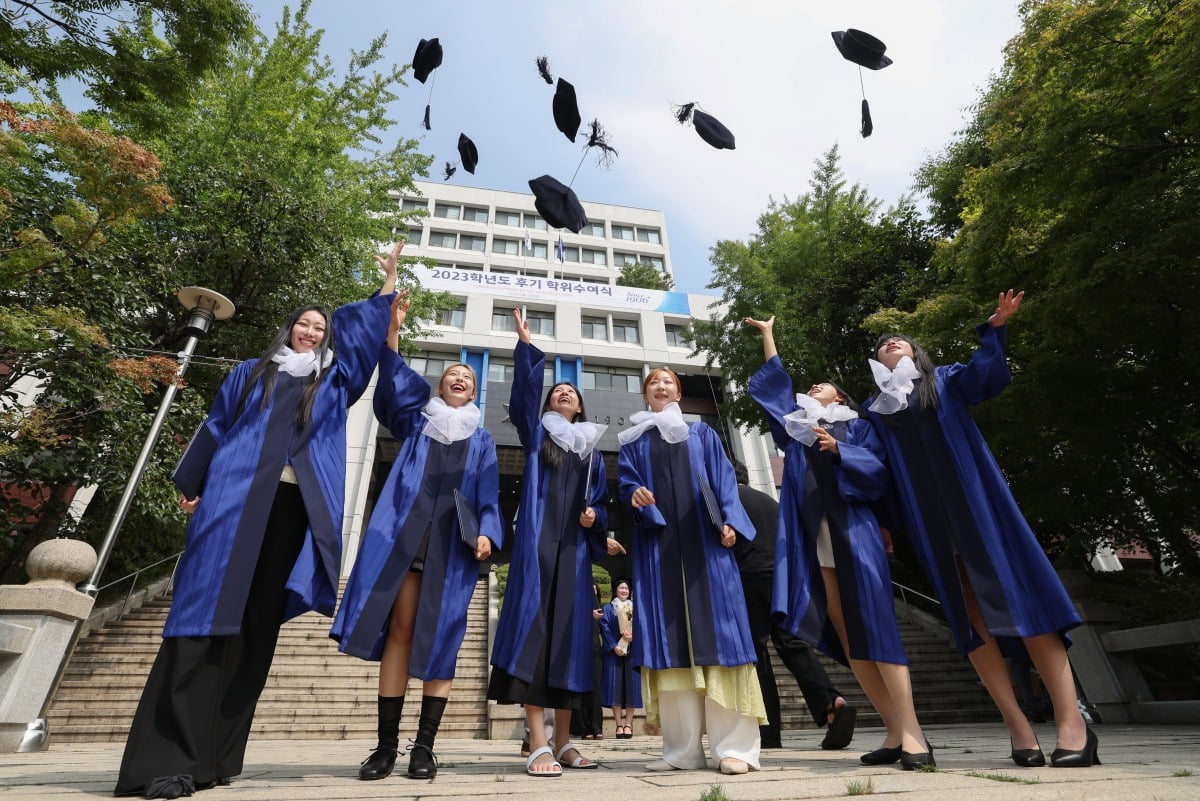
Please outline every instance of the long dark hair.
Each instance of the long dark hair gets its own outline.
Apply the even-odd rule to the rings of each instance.
[[[837,383],[830,381],[818,382],[827,384],[833,388],[837,394],[842,399],[841,403],[849,408],[858,414],[861,414],[861,408],[854,398]]]
[[[315,352],[318,365],[324,365],[325,357],[334,351],[334,333],[331,316],[327,310],[317,305],[307,305],[296,309],[282,326],[266,349],[260,356],[247,381],[237,405],[234,418],[240,415],[249,396],[260,378],[263,386],[263,394],[260,408],[265,410],[270,402],[279,366],[271,359],[286,346],[290,346],[292,329],[303,314],[309,311],[315,311],[321,314],[325,322],[325,335]],[[308,377],[297,412],[296,421],[302,428],[310,422],[312,408],[317,390],[330,369],[322,367],[315,375]]]
[[[938,403],[935,376],[935,367],[930,358],[923,348],[908,336],[900,333],[890,333],[879,337],[872,352],[872,358],[878,359],[878,350],[890,339],[900,339],[909,344],[913,352],[913,361],[922,379],[918,394],[919,408],[929,410],[937,409]]]
[[[557,469],[561,466],[564,452],[548,435],[543,441],[541,448],[541,460],[550,468]],[[561,386],[568,386],[574,391],[579,399],[580,407],[579,411],[569,422],[574,422],[581,417],[586,420],[586,412],[582,394],[572,382],[563,381],[555,384],[547,391],[542,408],[542,415],[551,410],[550,405],[554,391]]]

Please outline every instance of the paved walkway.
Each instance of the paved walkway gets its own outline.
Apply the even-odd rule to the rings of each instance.
[[[857,756],[882,741],[882,729],[859,730],[850,749],[836,753],[819,750],[820,732],[785,733],[785,749],[764,752],[763,770],[743,776],[722,776],[714,771],[647,773],[642,765],[657,756],[661,740],[652,737],[580,743],[585,753],[603,764],[597,771],[566,771],[563,777],[553,779],[526,777],[516,741],[445,740],[438,743],[442,770],[433,782],[415,782],[398,775],[382,781],[362,782],[355,779],[357,766],[374,744],[361,741],[251,741],[243,774],[231,786],[198,793],[200,801],[285,801],[304,799],[368,801],[372,799],[495,798],[505,801],[694,801],[843,798],[862,788],[871,794],[916,801],[1065,800],[1102,799],[1106,801],[1200,801],[1200,726],[1097,726],[1102,766],[1085,769],[1018,769],[1008,758],[1008,743],[1001,725],[930,726],[926,731],[935,748],[938,770],[930,773],[906,773],[894,767],[865,767]],[[43,753],[0,755],[0,799],[27,801],[110,797],[123,747],[117,744],[56,746]],[[1052,748],[1052,727],[1038,726],[1042,745]]]

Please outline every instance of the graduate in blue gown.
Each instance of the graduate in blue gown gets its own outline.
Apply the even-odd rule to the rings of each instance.
[[[650,410],[631,416],[632,426],[619,434],[619,497],[633,508],[634,534],[632,546],[634,589],[638,599],[638,633],[633,645],[634,663],[641,668],[647,723],[662,723],[663,757],[645,765],[650,771],[699,770],[707,764],[701,738],[707,732],[713,765],[724,773],[736,774],[759,768],[760,745],[759,724],[768,722],[754,664],[756,658],[736,559],[732,548],[739,533],[751,540],[756,532],[741,504],[732,467],[716,432],[704,423],[686,423],[678,403],[682,396],[678,376],[667,367],[652,369],[643,382],[643,397]],[[708,518],[702,487],[709,487],[719,522]]]
[[[602,705],[612,709],[618,739],[630,739],[633,735],[633,722],[635,710],[642,706],[641,678],[640,672],[634,665],[630,651],[633,638],[633,603],[631,597],[631,584],[628,579],[619,578],[613,582],[613,599],[604,606],[600,622],[602,642]]]
[[[1037,739],[1016,698],[997,637],[1020,638],[1047,688],[1054,710],[1058,745],[1050,760],[1056,766],[1091,766],[1096,760],[1096,738],[1079,715],[1073,675],[1066,654],[1064,634],[1081,621],[1062,584],[1021,512],[999,467],[969,413],[969,407],[996,396],[1012,381],[1005,355],[1006,321],[1018,310],[1024,293],[1000,293],[995,312],[977,330],[980,344],[968,363],[934,367],[927,354],[906,335],[885,335],[876,343],[872,368],[880,392],[867,403],[868,415],[885,447],[902,524],[942,604],[957,646],[968,656],[1001,713],[1010,734],[1013,762],[1027,766],[1046,764]]]
[[[184,551],[175,574],[173,605],[163,632],[164,640],[145,687],[127,741],[115,794],[165,798],[224,783],[240,773],[253,715],[269,671],[282,622],[311,609],[332,615],[339,576],[345,483],[347,411],[367,387],[379,357],[380,338],[386,330],[400,242],[388,258],[376,257],[388,276],[379,296],[328,312],[317,306],[300,307],[282,326],[262,356],[242,363],[222,382],[209,413],[172,478],[181,490],[180,507],[191,514]]]
[[[503,703],[524,703],[528,722],[530,752],[525,770],[533,776],[560,776],[563,768],[595,768],[598,764],[581,755],[569,739],[571,710],[580,707],[583,693],[593,689],[592,615],[594,600],[591,567],[616,542],[607,540],[607,482],[602,455],[596,446],[606,427],[588,422],[579,390],[567,381],[553,385],[539,406],[545,368],[545,355],[532,344],[528,324],[518,309],[513,311],[519,341],[514,352],[514,375],[508,413],[523,446],[525,461],[508,581],[493,648],[488,698]],[[544,708],[555,709],[554,742],[548,744],[542,718]]]
[[[880,498],[887,486],[887,472],[882,462],[882,446],[868,421],[860,417],[852,400],[834,383],[815,383],[806,395],[793,395],[793,384],[776,351],[773,317],[765,321],[746,318],[745,323],[761,332],[765,363],[750,379],[748,393],[764,410],[777,447],[786,453],[778,519],[773,613],[784,628],[851,668],[888,730],[883,747],[861,757],[866,764],[901,762],[905,770],[934,763],[915,715],[908,664],[895,615],[891,576],[882,536],[870,504]]]
[[[430,382],[406,364],[398,349],[399,332],[407,315],[408,300],[396,305],[388,330],[374,402],[376,415],[402,444],[372,513],[331,632],[342,652],[379,662],[378,746],[360,766],[359,779],[374,780],[390,776],[398,754],[400,720],[410,676],[422,679],[422,705],[406,776],[426,780],[437,774],[434,744],[454,677],[457,656],[465,635],[469,602],[480,575],[479,564],[503,543],[498,497],[499,476],[494,439],[479,425],[475,373],[467,364],[452,364],[444,370],[432,399]],[[479,529],[461,533],[454,492],[459,491],[474,519],[464,523]]]

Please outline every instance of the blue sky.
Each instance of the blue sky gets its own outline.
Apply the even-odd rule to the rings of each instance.
[[[314,0],[309,20],[324,31],[323,50],[338,66],[378,34],[388,32],[388,62],[408,63],[420,38],[440,37],[445,61],[425,86],[411,79],[394,106],[390,138],[415,137],[438,162],[431,180],[441,180],[441,162],[453,159],[460,130],[477,143],[481,160],[474,176],[459,169],[453,183],[526,192],[528,180],[546,172],[569,182],[582,153],[552,125],[552,89],[536,75],[535,57],[549,56],[552,74],[574,83],[585,122],[596,116],[608,129],[620,155],[607,171],[588,158],[573,185],[581,199],[663,210],[678,289],[702,293],[710,277],[709,250],[718,239],[747,239],[771,198],[795,197],[806,191],[814,161],[836,142],[846,176],[889,206],[910,189],[915,169],[949,142],[990,77],[1001,68],[1005,43],[1020,29],[1015,2],[996,0],[739,0],[614,0],[604,3],[535,0],[432,2],[369,0]],[[876,128],[870,139],[859,137],[860,70],[838,54],[829,32],[849,27],[865,30],[884,40],[895,63],[882,71],[861,71]],[[714,150],[671,117],[671,104],[695,101],[729,127],[737,138],[737,150]],[[284,6],[282,0],[250,0],[264,32],[272,32]],[[419,125],[432,84],[432,132]]]

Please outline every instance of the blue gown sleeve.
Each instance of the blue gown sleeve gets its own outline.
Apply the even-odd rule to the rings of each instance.
[[[637,452],[639,448],[645,448],[645,435],[639,439],[621,446],[618,455],[618,498],[631,509],[635,524],[644,528],[665,526],[666,522],[656,504],[636,509],[632,504],[632,495],[640,487],[645,486],[652,491],[647,479],[642,477],[637,465]]]
[[[530,344],[519,341],[514,351],[514,377],[510,391],[509,410],[509,418],[517,429],[521,443],[526,449],[540,447],[540,438],[534,434],[540,426],[541,411],[538,401],[543,381],[545,357],[541,350]]]
[[[946,390],[956,394],[969,405],[974,405],[997,396],[1011,381],[1011,373],[1005,356],[1006,326],[993,327],[985,322],[976,328],[980,344],[967,364],[958,363],[942,368]]]
[[[192,499],[202,494],[209,465],[217,447],[235,421],[234,417],[238,400],[241,396],[248,378],[258,360],[253,359],[241,363],[222,381],[207,418],[197,430],[171,477],[174,483],[187,498]]]
[[[347,406],[353,405],[361,396],[368,385],[379,359],[381,346],[387,333],[392,295],[375,295],[368,299],[344,305],[333,312],[334,345],[341,374],[347,389]]]
[[[499,503],[499,475],[495,444],[490,434],[484,431],[486,438],[481,449],[477,471],[476,508],[481,534],[491,540],[493,551],[499,550],[504,545],[504,530]]]
[[[413,370],[399,354],[384,345],[380,359],[380,376],[373,400],[373,406],[376,417],[388,428],[397,439],[407,438],[418,430],[421,419],[420,412],[429,400],[432,389],[430,383],[420,374]]]
[[[617,619],[614,607],[609,603],[604,606],[602,616],[600,622],[600,631],[605,651],[610,652],[614,650],[621,638]]]
[[[796,410],[793,382],[783,366],[779,357],[775,356],[769,360],[752,376],[748,385],[749,394],[763,409],[766,414],[767,423],[777,447],[785,452],[792,440],[786,431],[784,417]]]
[[[887,489],[888,473],[882,460],[883,446],[870,422],[860,419],[850,420],[846,442],[838,442],[841,459],[834,469],[839,493],[845,500],[870,503],[879,500]]]
[[[606,471],[602,455],[597,449],[593,458],[591,491],[587,503],[595,510],[596,518],[591,528],[584,529],[589,548],[589,554],[593,562],[598,562],[607,555],[607,538],[608,520],[607,507],[608,497]]]

